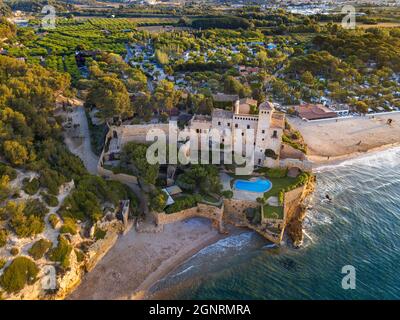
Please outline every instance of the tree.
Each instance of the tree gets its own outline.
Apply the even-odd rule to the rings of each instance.
[[[4,176],[0,176],[0,203],[4,200],[9,196],[11,192],[10,185],[9,186],[10,179],[8,175],[2,175]]]
[[[130,142],[125,144],[121,153],[121,165],[133,171],[135,175],[142,179],[146,183],[154,185],[158,176],[159,170],[159,164],[149,164],[149,163],[146,157],[147,150],[147,146],[143,144],[139,144],[134,142]]]
[[[363,101],[357,101],[354,106],[355,106],[356,110],[361,113],[364,114],[366,114],[368,111],[368,105]]]
[[[314,85],[315,84],[315,80],[314,77],[310,71],[306,71],[302,74],[301,79],[301,81],[306,84],[310,86]]]
[[[158,84],[156,89],[153,95],[153,104],[157,107],[158,111],[170,110],[176,106],[180,98],[180,93],[174,89],[174,84],[167,80],[161,80]]]
[[[19,142],[10,140],[8,140],[3,143],[3,148],[4,154],[7,160],[12,164],[18,166],[25,164],[29,159],[29,156],[28,151],[25,146],[21,145]]]
[[[100,110],[99,114],[105,121],[117,116],[122,117],[129,117],[134,113],[126,87],[122,81],[115,77],[106,76],[101,78],[100,78],[90,91],[88,97],[88,103],[96,106]]]
[[[158,49],[156,49],[155,52],[155,57],[157,62],[161,65],[165,65],[169,63],[169,59],[168,54]]]
[[[12,201],[8,201],[5,207],[1,208],[0,215],[5,216],[10,218],[9,225],[14,231],[18,237],[23,238],[29,237],[43,232],[45,226],[42,218],[38,216],[33,215],[25,215],[26,204],[22,202],[18,203]]]

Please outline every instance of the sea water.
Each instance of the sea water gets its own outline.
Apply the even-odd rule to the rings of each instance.
[[[306,235],[302,249],[296,249],[285,243],[279,247],[275,247],[253,232],[246,232],[228,237],[202,250],[153,287],[151,291],[153,298],[178,299],[400,299],[400,273],[398,269],[400,262],[400,149],[394,149],[346,162],[339,165],[321,167],[316,171],[317,185],[304,224]],[[345,290],[342,286],[342,268],[348,265],[354,266],[356,288]],[[333,200],[329,203],[325,198],[327,193]]]

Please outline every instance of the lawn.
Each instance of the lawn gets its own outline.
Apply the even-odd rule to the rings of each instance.
[[[272,219],[283,219],[284,214],[283,209],[284,208],[280,206],[278,207],[271,206],[266,204],[266,205],[263,206],[263,218]]]
[[[272,182],[272,188],[268,191],[264,193],[264,198],[267,199],[271,196],[278,196],[280,190],[286,188],[291,185],[295,184],[297,180],[297,178],[286,177],[282,178],[273,178],[265,177],[268,179]]]

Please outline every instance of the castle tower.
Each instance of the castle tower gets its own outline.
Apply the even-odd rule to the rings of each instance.
[[[265,101],[259,105],[259,113],[257,129],[256,133],[255,146],[255,164],[260,166],[264,166],[265,154],[265,150],[271,149],[271,127],[272,117],[274,110],[272,103]]]

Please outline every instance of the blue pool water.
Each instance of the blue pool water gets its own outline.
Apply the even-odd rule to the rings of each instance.
[[[239,180],[235,181],[234,185],[235,189],[246,191],[255,192],[265,192],[271,189],[272,185],[272,183],[268,180],[260,179],[253,181]]]

